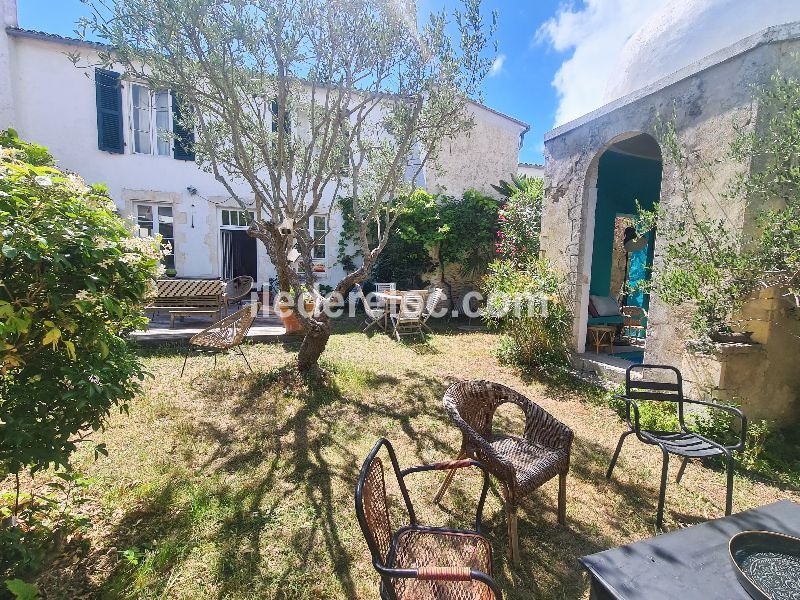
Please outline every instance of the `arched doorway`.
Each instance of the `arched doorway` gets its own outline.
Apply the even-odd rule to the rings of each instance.
[[[637,205],[649,210],[659,201],[663,165],[660,147],[653,137],[644,133],[629,133],[615,139],[598,154],[587,177],[588,203],[582,231],[583,242],[582,271],[584,284],[579,303],[577,348],[579,352],[597,351],[598,329],[605,328],[601,337],[607,352],[630,362],[641,362],[644,356],[645,336],[643,329],[634,336],[621,337],[623,317],[614,313],[614,306],[628,306],[627,312],[646,314],[649,307],[649,297],[640,286],[651,278],[656,231],[645,232],[631,244],[633,219],[637,213]],[[646,316],[642,322],[646,326]]]

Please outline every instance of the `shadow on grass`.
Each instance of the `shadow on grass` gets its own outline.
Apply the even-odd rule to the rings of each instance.
[[[456,434],[439,401],[451,380],[410,368],[393,377],[344,362],[325,363],[321,376],[301,377],[290,366],[250,375],[222,368],[162,384],[186,395],[173,426],[175,451],[154,448],[152,460],[163,466],[162,476],[121,492],[112,502],[123,514],[114,520],[99,552],[119,557],[107,572],[98,571],[91,560],[81,562],[70,570],[73,584],[63,583],[52,597],[98,596],[271,597],[284,598],[375,597],[377,584],[353,510],[353,490],[361,463],[375,439],[382,435],[402,446],[401,467],[454,456]],[[506,557],[506,524],[497,483],[492,483],[491,508],[484,513],[484,529],[494,549],[496,575],[508,598],[580,598],[587,588],[577,558],[615,545],[591,520],[568,517],[567,526],[556,524],[554,479],[522,502],[519,524],[523,561],[513,570]],[[656,490],[604,479],[609,450],[580,437],[575,441],[570,481],[593,491],[610,490],[635,511],[655,513]],[[454,525],[469,523],[476,496],[474,487],[453,486],[444,498],[444,516]],[[439,481],[421,479],[408,482],[413,498],[424,505],[435,492]],[[163,347],[147,354],[175,358],[182,350]],[[591,502],[591,494],[571,495],[568,486],[568,503]],[[636,535],[636,524],[619,521],[619,529],[627,534]],[[336,333],[347,333],[350,323],[341,323]]]

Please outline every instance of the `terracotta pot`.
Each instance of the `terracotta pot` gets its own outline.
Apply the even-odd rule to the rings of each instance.
[[[278,313],[285,328],[287,334],[304,332],[304,328],[297,315],[291,303],[280,303],[278,306]]]

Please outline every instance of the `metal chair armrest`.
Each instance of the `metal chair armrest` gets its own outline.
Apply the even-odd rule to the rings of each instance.
[[[466,567],[427,566],[416,569],[401,569],[387,568],[375,561],[374,565],[376,569],[382,576],[395,578],[416,579],[427,581],[469,581],[474,580],[485,584],[491,589],[495,600],[502,600],[502,593],[493,578],[484,572]]]
[[[685,399],[684,403],[703,406],[713,409],[725,412],[739,419],[740,425],[740,436],[739,443],[733,446],[725,446],[708,439],[703,436],[698,436],[710,443],[734,451],[739,451],[745,449],[748,424],[747,416],[739,409],[733,406],[728,405],[697,400],[689,400]]]
[[[484,464],[479,461],[472,459],[462,459],[460,460],[444,461],[426,465],[420,465],[401,470],[400,474],[404,478],[410,474],[438,470],[449,470],[470,467],[477,467],[483,472],[483,482],[482,491],[476,511],[476,520],[475,531],[480,532],[482,513],[489,487],[490,481],[489,471]]]
[[[626,421],[630,429],[634,431],[641,441],[640,414],[638,404],[633,400],[630,399],[623,395],[616,395],[617,399],[623,400],[626,404]],[[634,420],[632,424],[631,420],[631,408],[633,408],[634,416]]]

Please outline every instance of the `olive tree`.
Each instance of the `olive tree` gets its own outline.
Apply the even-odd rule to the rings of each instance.
[[[83,26],[111,47],[100,55],[100,63],[123,66],[125,76],[146,82],[153,89],[171,89],[178,99],[184,128],[193,132],[193,145],[198,162],[222,184],[233,199],[256,215],[248,233],[264,243],[283,291],[290,292],[296,303],[301,292],[314,296],[317,305],[310,315],[298,309],[298,316],[307,331],[297,359],[300,370],[314,369],[331,333],[325,305],[335,300],[321,297],[315,288],[312,247],[321,241],[310,232],[309,219],[316,213],[333,210],[337,196],[349,198],[358,228],[357,242],[363,261],[337,284],[332,298],[341,297],[367,276],[389,237],[399,204],[424,165],[435,161],[442,142],[472,127],[467,102],[476,96],[491,64],[488,48],[495,24],[483,26],[479,0],[465,0],[462,10],[431,14],[420,26],[414,0],[87,0],[94,10]],[[290,259],[297,249],[304,279]],[[368,234],[376,222],[380,223],[377,239]]]

